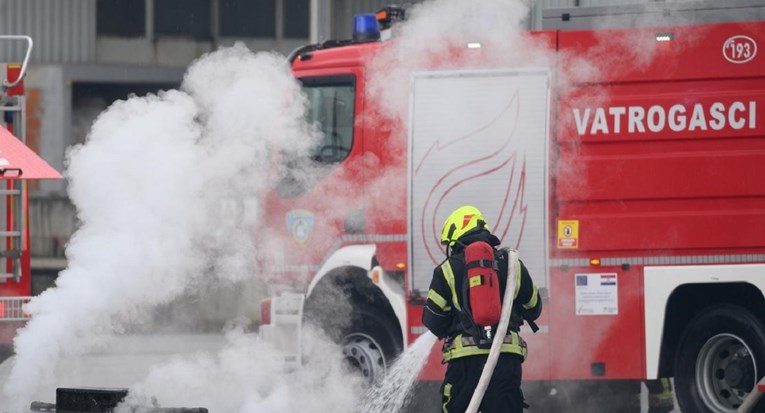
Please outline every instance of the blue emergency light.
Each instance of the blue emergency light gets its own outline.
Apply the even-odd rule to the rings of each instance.
[[[365,42],[376,41],[380,39],[380,30],[377,19],[375,14],[361,14],[354,16],[353,39],[354,42]]]

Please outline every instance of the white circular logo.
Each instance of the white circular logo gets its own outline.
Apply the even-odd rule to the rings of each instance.
[[[736,64],[742,64],[750,61],[757,55],[757,43],[751,37],[743,35],[737,35],[729,38],[724,42],[723,49],[723,56],[729,61]]]

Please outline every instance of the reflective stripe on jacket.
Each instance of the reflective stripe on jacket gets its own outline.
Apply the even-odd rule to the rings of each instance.
[[[458,335],[452,339],[449,339],[444,343],[442,363],[446,363],[452,360],[462,357],[478,355],[488,355],[491,349],[483,349],[476,346],[472,337],[466,336]],[[527,345],[517,332],[511,331],[505,337],[501,349],[501,353],[508,353],[520,355],[524,360],[527,355]]]

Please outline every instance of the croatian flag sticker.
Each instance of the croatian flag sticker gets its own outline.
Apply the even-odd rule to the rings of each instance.
[[[608,286],[606,285],[611,285],[615,286],[616,284],[616,275],[614,274],[601,274],[600,277],[600,281],[601,285]]]

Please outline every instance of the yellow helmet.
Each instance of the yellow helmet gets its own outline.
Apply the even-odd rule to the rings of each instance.
[[[450,247],[455,245],[456,240],[475,229],[479,227],[483,227],[488,229],[488,224],[480,211],[475,206],[466,205],[460,207],[451,213],[444,222],[441,234],[441,243]]]

